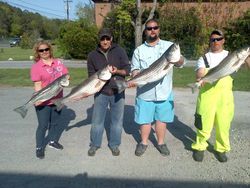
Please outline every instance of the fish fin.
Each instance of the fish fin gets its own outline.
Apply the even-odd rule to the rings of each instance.
[[[50,102],[54,103],[56,105],[57,111],[59,111],[63,108],[64,104],[63,102],[62,104],[62,99],[55,99]]]
[[[82,98],[86,98],[91,95],[87,93],[83,93],[79,96],[77,96],[71,99],[74,101],[78,101],[84,99]]]
[[[102,81],[100,80],[96,83],[95,88],[101,87],[100,86],[102,83]]]
[[[176,65],[174,63],[170,63],[165,66],[163,70],[165,70],[169,68],[170,67],[170,64],[171,64]]]
[[[128,87],[125,81],[121,80],[114,80],[117,88],[118,89],[118,93],[120,93],[126,89]]]
[[[25,118],[26,115],[28,110],[26,106],[27,105],[22,105],[24,106],[21,106],[17,108],[16,108],[13,110],[18,113],[23,117],[21,118]]]
[[[200,87],[200,83],[198,82],[194,83],[192,83],[187,85],[187,87],[191,88],[192,93],[193,93]]]

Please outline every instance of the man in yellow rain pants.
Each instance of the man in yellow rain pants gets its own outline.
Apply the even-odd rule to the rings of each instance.
[[[205,151],[208,146],[207,140],[210,138],[213,127],[215,126],[215,130],[216,134],[215,137],[214,152],[217,159],[221,162],[226,162],[227,160],[226,152],[230,151],[229,133],[231,122],[233,118],[234,114],[234,99],[232,90],[233,80],[231,76],[227,76],[223,78],[212,84],[208,83],[202,83],[198,97],[197,101],[195,119],[195,127],[197,128],[196,141],[192,145],[192,149],[194,150],[193,155],[194,160],[200,162],[203,160]],[[223,49],[223,45],[225,41],[222,31],[218,30],[213,30],[210,35],[210,51],[198,60],[196,71],[196,78],[198,82],[207,72],[207,70],[216,66],[228,55],[228,51]]]

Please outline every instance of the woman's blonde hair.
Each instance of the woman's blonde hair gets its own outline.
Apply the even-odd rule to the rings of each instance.
[[[43,40],[38,42],[34,45],[33,49],[34,53],[34,60],[35,62],[39,60],[40,59],[39,50],[38,52],[40,45],[47,45],[49,49],[50,54],[50,58],[53,58],[53,50],[52,45],[47,41]]]

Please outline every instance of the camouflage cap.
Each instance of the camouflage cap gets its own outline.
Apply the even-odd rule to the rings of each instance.
[[[216,29],[212,31],[210,35],[210,36],[214,34],[218,35],[224,38],[224,35],[222,31],[218,29]]]

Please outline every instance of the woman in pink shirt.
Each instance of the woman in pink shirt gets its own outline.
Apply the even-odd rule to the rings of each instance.
[[[32,65],[30,75],[31,75],[31,79],[34,83],[35,93],[45,87],[56,79],[63,75],[68,73],[67,69],[61,61],[53,57],[53,51],[52,47],[47,41],[41,41],[34,45],[34,56],[35,64]],[[58,150],[62,150],[63,146],[58,142],[60,131],[59,133],[60,128],[58,123],[60,116],[61,111],[56,111],[56,106],[52,103],[50,98],[50,100],[43,102],[44,103],[39,102],[35,104],[35,108],[38,120],[38,126],[36,132],[36,156],[41,159],[46,155],[44,154],[46,145],[46,133],[48,130],[48,146],[54,148]],[[52,99],[63,97],[63,93],[62,92]]]

